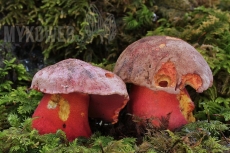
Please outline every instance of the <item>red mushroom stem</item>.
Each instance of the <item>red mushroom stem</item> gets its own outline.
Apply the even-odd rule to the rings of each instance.
[[[40,135],[41,134],[56,133],[57,130],[63,130],[66,134],[68,140],[71,141],[80,136],[86,137],[90,137],[91,136],[91,132],[88,121],[88,113],[89,99],[89,95],[87,94],[75,93],[71,93],[69,94],[45,94],[40,103],[36,109],[33,115],[34,119],[32,123],[32,127],[38,130]]]
[[[190,122],[194,122],[196,120],[193,116],[192,112],[194,108],[194,105],[189,96],[185,88],[178,94],[171,94],[164,91],[154,91],[142,86],[133,85],[131,90],[130,97],[130,101],[128,104],[128,110],[130,113],[143,118],[153,118],[153,119],[152,123],[156,126],[160,126],[161,122],[158,120],[162,118],[162,117],[166,117],[169,115],[168,129],[171,130],[175,130],[175,129],[184,125]]]

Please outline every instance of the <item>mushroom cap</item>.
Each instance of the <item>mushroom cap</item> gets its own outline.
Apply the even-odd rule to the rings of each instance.
[[[200,53],[192,46],[186,42],[178,38],[171,37],[167,36],[150,36],[141,39],[133,43],[126,48],[119,57],[117,61],[114,69],[114,73],[121,77],[124,82],[131,83],[142,86],[148,87],[149,89],[157,91],[160,90],[170,93],[178,94],[186,85],[190,85],[198,92],[202,92],[211,86],[212,86],[213,78],[211,70],[209,66]]]
[[[55,64],[44,68],[37,72],[34,76],[32,81],[31,88],[47,94],[67,94],[75,92],[89,94],[90,96],[90,105],[94,106],[94,108],[90,110],[89,114],[93,114],[91,117],[105,118],[106,121],[115,123],[117,122],[118,114],[123,107],[125,106],[129,99],[127,91],[126,86],[122,79],[115,74],[111,72],[77,59],[66,59]],[[112,97],[115,99],[111,101],[114,103],[110,110],[106,110],[106,105],[110,105],[110,98]],[[96,100],[99,99],[100,101]]]
[[[53,94],[66,94],[74,92],[78,92],[82,93],[100,95],[106,95],[117,94],[121,95],[128,96],[125,84],[118,76],[111,72],[77,59],[66,59],[55,64],[44,68],[37,72],[34,76],[32,81],[31,88],[39,91],[44,93]]]

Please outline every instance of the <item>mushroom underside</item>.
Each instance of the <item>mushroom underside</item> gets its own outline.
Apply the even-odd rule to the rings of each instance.
[[[33,115],[34,120],[32,122],[32,127],[38,130],[40,135],[41,134],[56,133],[57,130],[63,130],[66,134],[68,140],[71,141],[80,136],[86,137],[90,137],[91,136],[91,132],[88,121],[88,114],[89,96],[86,94],[75,93],[71,93],[69,94],[45,94],[40,102]]]
[[[194,108],[194,105],[189,96],[185,88],[178,94],[171,94],[164,91],[153,91],[145,87],[141,86],[133,85],[131,89],[130,97],[130,101],[128,104],[128,112],[137,116],[144,118],[153,118],[152,123],[157,127],[163,125],[161,124],[166,124],[167,128],[171,130],[174,130],[190,122],[194,122],[196,120],[193,116],[192,112]],[[168,119],[168,123],[162,123],[162,118]]]
[[[90,95],[89,113],[89,117],[93,118],[97,118],[101,119],[106,122],[110,122],[113,124],[117,122],[118,120],[119,112],[124,108],[130,98],[116,94],[113,94],[111,95]]]

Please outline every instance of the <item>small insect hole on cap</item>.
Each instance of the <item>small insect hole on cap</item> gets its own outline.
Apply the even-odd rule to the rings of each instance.
[[[166,81],[160,81],[159,84],[160,87],[168,87],[168,82]]]

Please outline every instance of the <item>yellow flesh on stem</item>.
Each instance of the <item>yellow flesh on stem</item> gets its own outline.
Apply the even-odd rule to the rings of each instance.
[[[53,96],[52,94],[50,101],[48,103],[47,108],[50,109],[55,109],[57,105],[59,105],[59,109],[58,113],[59,117],[62,121],[66,121],[68,119],[70,112],[70,107],[69,102],[58,94],[54,94]]]
[[[179,101],[182,115],[183,115],[188,122],[188,123],[193,122],[195,122],[195,117],[193,115],[192,111],[193,111],[195,107],[194,104],[188,94],[185,90],[183,90],[179,93],[181,94],[178,94],[177,98]]]

